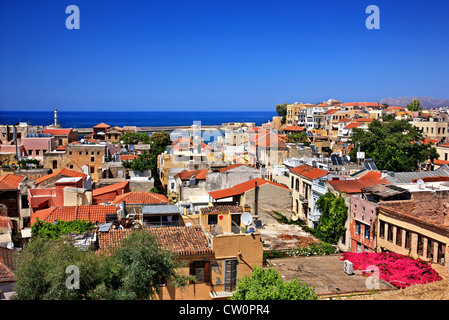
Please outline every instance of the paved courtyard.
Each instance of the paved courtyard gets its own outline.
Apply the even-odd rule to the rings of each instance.
[[[344,294],[369,291],[366,285],[367,277],[362,276],[360,271],[355,270],[353,275],[346,274],[343,270],[344,262],[340,260],[341,254],[333,255],[301,257],[274,259],[268,260],[269,266],[279,271],[285,280],[289,281],[296,278],[310,285],[315,287],[315,292],[319,295],[325,295]],[[393,289],[393,287],[380,279],[380,290],[384,290]]]
[[[287,250],[292,249],[299,245],[306,245],[312,242],[316,241],[316,239],[308,233],[302,230],[299,226],[295,225],[281,224],[277,222],[268,223],[262,228],[256,230],[261,233],[261,238],[264,243],[263,246],[265,250]]]

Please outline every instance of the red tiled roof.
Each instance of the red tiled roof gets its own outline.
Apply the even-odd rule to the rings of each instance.
[[[41,177],[36,180],[35,183],[37,185],[45,181],[58,175],[70,177],[82,177],[82,181],[83,180],[88,176],[86,174],[76,171],[65,168],[62,169]]]
[[[339,192],[342,192],[350,194],[355,193],[361,193],[363,188],[377,185],[382,183],[389,184],[391,183],[385,179],[370,179],[366,179],[348,180],[329,180],[328,182],[333,188]]]
[[[180,227],[170,227],[150,228],[149,230],[156,238],[159,244],[163,249],[168,250],[180,256],[185,256],[209,254],[213,254],[214,252],[209,246],[209,244],[205,234],[200,226],[182,226]]]
[[[16,190],[19,188],[19,184],[25,179],[25,176],[18,175],[12,174],[6,174],[8,175],[4,175],[0,176],[0,190]]]
[[[346,103],[343,103],[342,106],[363,106],[367,107],[380,106],[378,103],[372,102],[350,102]]]
[[[170,203],[170,202],[165,195],[149,192],[130,192],[116,197],[112,203],[114,204],[118,204],[124,201],[128,204],[149,204],[166,203]]]
[[[72,130],[71,128],[67,129],[54,129],[48,128],[44,130],[43,133],[47,133],[53,135],[66,135],[70,134]]]
[[[117,210],[116,206],[88,205],[84,205],[82,206],[76,206],[54,207],[37,211],[32,215],[31,220],[32,225],[38,217],[40,220],[53,223],[56,220],[64,221],[83,220],[90,221],[94,223],[102,223],[106,222],[106,215],[112,214],[116,214]]]
[[[15,278],[14,274],[9,267],[4,264],[4,263],[0,261],[0,283],[5,282],[14,282],[15,280]]]
[[[195,179],[200,180],[205,180],[207,175],[208,170],[206,169],[202,169],[204,170],[196,170],[190,171],[184,170],[178,173],[174,176],[175,178],[179,177],[182,181],[188,180],[192,177],[195,176]]]
[[[433,162],[434,164],[442,166],[443,165],[449,165],[449,161],[437,159],[436,158]]]
[[[346,129],[351,129],[359,127],[359,126],[363,124],[359,122],[352,122],[350,123],[343,128]]]
[[[11,229],[13,228],[13,225],[10,217],[0,216],[0,228],[8,228],[8,224]]]
[[[129,186],[129,181],[126,181],[122,182],[114,184],[100,188],[92,190],[92,195],[93,197],[97,196],[114,191],[125,188],[128,184]]]
[[[358,119],[353,119],[354,122],[372,122],[375,120],[371,118],[356,118]]]
[[[305,177],[309,179],[314,180],[323,177],[330,173],[326,170],[316,168],[306,164],[304,164],[291,169],[289,170],[294,173]]]
[[[429,205],[429,201],[415,201],[411,200],[382,202],[379,208],[391,214],[412,219],[420,223],[442,229],[447,233],[449,230],[448,204],[446,200],[440,201],[441,197],[436,201],[430,201],[435,205]]]
[[[120,161],[129,161],[135,159],[140,157],[137,155],[120,155],[119,157]]]
[[[227,171],[243,165],[245,164],[234,164],[229,166],[228,166],[224,168],[219,169],[219,172],[225,172]]]
[[[332,115],[340,110],[338,109],[331,109],[327,111],[326,112],[327,115]]]
[[[449,177],[447,176],[438,176],[434,177],[425,177],[419,178],[425,182],[436,182],[445,181],[449,181]],[[412,182],[415,183],[420,179],[412,179]]]
[[[214,252],[210,247],[206,237],[200,226],[183,226],[179,227],[169,227],[149,228],[144,230],[154,235],[159,244],[162,249],[168,250],[180,256],[189,256],[194,255],[213,254]],[[115,247],[120,246],[123,240],[129,236],[132,232],[136,232],[131,229],[126,229],[122,230],[118,229],[112,229],[107,232],[97,232],[99,250],[106,252]]]
[[[96,125],[92,128],[110,128],[110,125],[108,125],[104,123],[101,123]]]
[[[306,129],[305,127],[295,126],[289,126],[282,129],[284,131],[305,131]]]
[[[360,177],[359,179],[381,179],[382,175],[383,174],[379,171],[369,171],[369,172]]]
[[[257,181],[257,187],[268,183],[269,184],[289,190],[288,188],[283,185],[266,180],[260,178],[256,178],[251,180],[238,184],[230,188],[209,192],[209,195],[216,200],[234,196],[243,194],[244,193],[255,188],[255,184]]]

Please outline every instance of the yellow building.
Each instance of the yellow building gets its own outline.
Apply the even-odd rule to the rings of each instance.
[[[447,278],[448,274],[448,265],[446,259],[448,254],[449,232],[449,218],[447,218],[447,208],[449,204],[445,196],[441,193],[426,193],[413,194],[413,200],[381,202],[379,208],[376,226],[377,251],[389,251],[410,256],[416,258],[431,262],[433,267],[442,277]]]
[[[259,233],[255,232],[250,233],[244,232],[240,227],[234,228],[233,222],[239,221],[243,211],[242,207],[232,206],[220,206],[201,209],[198,215],[182,216],[182,222],[186,225],[177,227],[169,227],[147,228],[155,236],[162,248],[173,252],[177,255],[177,259],[181,264],[181,268],[177,271],[182,274],[195,276],[197,280],[183,288],[176,288],[167,282],[161,286],[156,299],[161,300],[200,300],[225,299],[235,291],[238,279],[247,275],[251,275],[254,266],[262,266],[263,248]],[[116,229],[98,233],[98,243],[100,251],[107,251],[112,245],[118,245],[133,229],[118,230]]]

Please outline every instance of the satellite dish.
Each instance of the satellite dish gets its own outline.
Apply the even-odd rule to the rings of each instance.
[[[184,225],[187,227],[193,226],[192,225],[192,223],[190,222],[188,222]]]
[[[421,179],[419,179],[419,181],[418,179],[416,183],[419,185],[423,185],[424,183],[425,182]]]
[[[241,216],[241,222],[246,226],[251,225],[251,222],[252,224],[253,219],[252,215],[248,212],[244,212]]]
[[[85,143],[83,142],[86,140],[82,139],[80,141],[81,143]]]

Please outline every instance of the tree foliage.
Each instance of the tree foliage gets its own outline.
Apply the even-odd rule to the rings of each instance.
[[[329,191],[318,199],[316,203],[316,207],[321,213],[319,224],[318,223],[316,234],[319,239],[327,243],[336,244],[345,231],[345,224],[347,217],[348,208],[346,207],[344,199],[339,195],[337,198],[333,193]]]
[[[64,221],[57,221],[54,223],[45,222],[37,218],[37,221],[32,225],[31,230],[32,234],[32,238],[39,237],[46,237],[52,239],[56,239],[62,235],[67,234],[74,232],[81,234],[95,229],[95,224],[89,221],[82,220]]]
[[[306,284],[301,282],[297,279],[294,279],[289,282],[284,281],[279,272],[272,268],[266,269],[259,267],[254,267],[251,277],[247,276],[239,280],[236,291],[234,293],[230,298],[232,300],[316,300],[317,296],[313,287],[310,287]]]
[[[277,114],[282,117],[282,119],[281,123],[284,124],[286,121],[287,109],[287,105],[290,103],[285,103],[281,104],[278,104],[275,106]]]
[[[410,104],[407,104],[407,107],[409,111],[422,111],[422,107],[421,103],[419,99],[417,101],[416,99],[412,101],[411,100]]]
[[[301,133],[294,133],[287,135],[287,139],[286,142],[289,143],[302,143],[307,146],[307,145],[311,144],[306,140],[308,139],[307,135],[303,132],[299,132]]]
[[[151,146],[149,152],[144,152],[137,157],[131,161],[125,161],[121,164],[126,168],[138,171],[150,170],[153,177],[157,177],[157,159],[158,155],[164,152],[166,148],[171,142],[170,136],[167,132],[163,131],[162,132],[158,132],[149,137],[149,143]]]
[[[128,132],[121,136],[121,142],[122,140],[124,144],[140,144],[138,143],[146,144],[150,143],[150,138],[148,134],[143,132]]]
[[[370,124],[367,131],[356,128],[352,131],[351,142],[355,146],[350,152],[351,161],[356,161],[356,153],[359,145],[366,158],[372,158],[380,170],[385,170],[397,172],[402,171],[414,171],[418,169],[421,163],[429,159],[432,161],[438,158],[439,156],[435,148],[430,144],[419,143],[425,138],[421,130],[404,119],[402,120],[392,120],[388,122],[382,122],[375,120]]]
[[[15,264],[16,287],[17,299],[34,300],[47,299],[51,300],[56,299],[96,300],[103,299],[111,300],[120,299],[150,299],[157,293],[161,281],[170,281],[170,284],[180,287],[188,284],[189,276],[180,275],[177,271],[179,267],[172,252],[161,249],[152,235],[148,231],[141,230],[132,232],[119,248],[113,249],[112,254],[98,254],[92,251],[83,251],[76,248],[71,242],[64,238],[50,239],[46,237],[37,237],[31,240],[27,247],[17,256]],[[66,273],[67,266],[76,266],[79,270],[79,289],[68,289],[65,282],[70,274]]]

